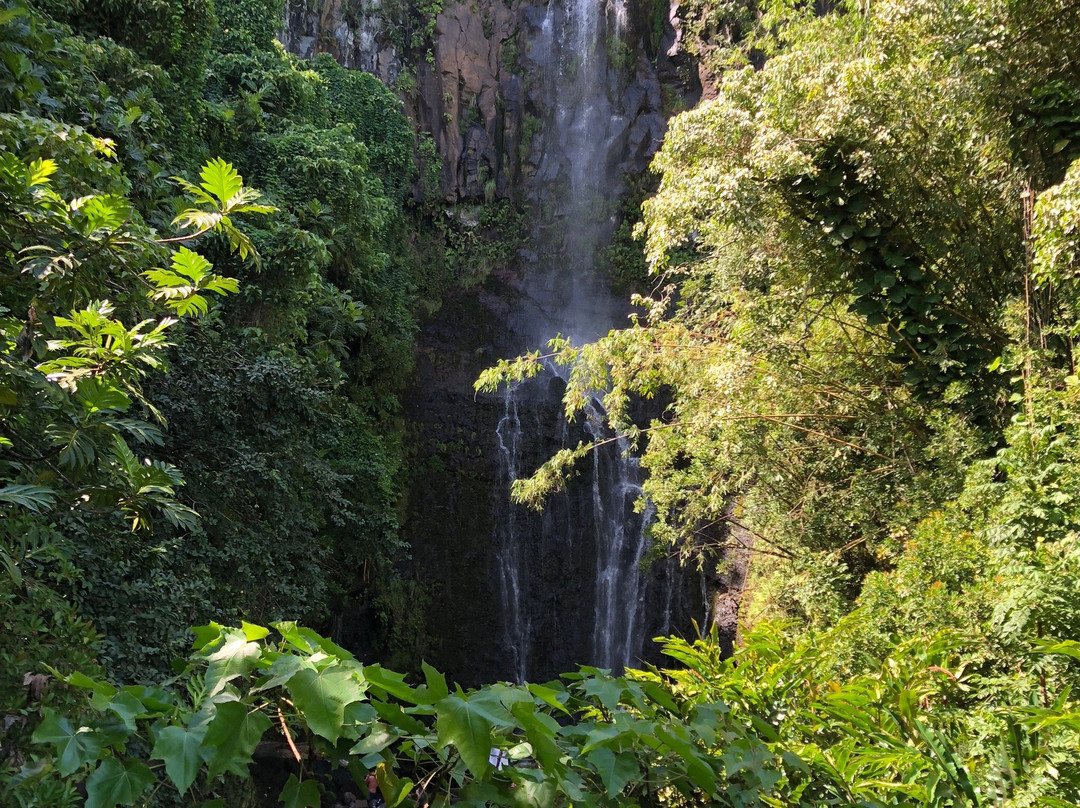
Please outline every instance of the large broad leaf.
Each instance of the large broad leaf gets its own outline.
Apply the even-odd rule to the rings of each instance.
[[[232,629],[226,633],[225,642],[209,656],[209,665],[204,679],[209,695],[213,696],[223,690],[227,682],[251,671],[260,657],[261,651],[260,646],[256,643],[248,641],[244,633]]]
[[[634,756],[626,751],[616,755],[612,750],[606,747],[598,747],[588,755],[588,759],[596,769],[604,785],[609,797],[614,798],[619,794],[628,783],[640,775],[640,770]]]
[[[560,685],[560,689],[556,689],[552,687],[534,684],[527,684],[528,691],[539,701],[568,715],[569,711],[565,705],[565,702],[568,698],[568,694],[564,688]]]
[[[185,283],[193,282],[196,286],[213,268],[212,264],[201,255],[185,247],[181,247],[173,254],[171,266],[172,272],[183,277]]]
[[[247,766],[252,762],[251,756],[263,735],[272,723],[262,712],[249,712],[249,706],[240,702],[227,702],[218,705],[213,719],[209,725],[203,743],[203,757],[208,760],[210,778],[214,777],[227,770],[242,777],[247,777]]]
[[[380,752],[398,740],[404,733],[396,728],[387,725],[380,722],[376,722],[365,737],[361,738],[350,750],[349,754],[365,756]]]
[[[422,670],[424,674],[427,685],[428,696],[432,699],[432,703],[436,702],[448,696],[449,692],[446,681],[445,676],[434,668],[425,662],[422,662]]]
[[[159,733],[151,754],[151,759],[164,760],[166,772],[182,796],[193,782],[203,762],[201,754],[203,741],[207,733],[207,726],[202,726],[191,729],[175,726],[168,726]]]
[[[669,729],[657,728],[656,737],[676,753],[686,767],[687,774],[691,782],[707,795],[712,793],[716,785],[716,775],[712,768],[706,763],[700,750],[690,741],[677,735],[677,727],[673,726]]]
[[[595,699],[606,709],[610,711],[615,710],[618,706],[623,690],[620,680],[599,676],[587,678],[582,684],[582,689],[585,695]]]
[[[67,717],[59,717],[53,710],[47,709],[45,718],[33,733],[32,738],[34,743],[51,744],[55,747],[57,755],[57,769],[62,776],[69,776],[84,764],[96,760],[101,752],[101,743],[93,731],[86,727],[75,727]]]
[[[295,775],[291,774],[279,797],[279,802],[283,803],[286,808],[320,808],[321,803],[319,791],[316,781],[312,780],[299,781]]]
[[[269,668],[265,672],[265,678],[261,679],[256,686],[251,688],[252,693],[260,692],[287,684],[300,669],[311,664],[302,658],[293,654],[283,654],[273,660]]]
[[[364,675],[369,683],[401,700],[414,704],[432,704],[440,699],[434,698],[427,688],[414,688],[404,683],[404,675],[384,669],[378,664],[364,667]]]
[[[301,711],[310,730],[333,743],[337,742],[342,733],[345,705],[362,700],[366,689],[356,680],[357,670],[349,667],[335,666],[319,671],[308,669],[300,670],[289,680],[287,685],[297,709]]]
[[[513,801],[516,808],[552,808],[556,793],[556,782],[550,779],[536,781],[529,779],[523,779],[517,783],[516,787],[513,791]]]
[[[148,765],[138,761],[126,760],[122,762],[114,758],[108,758],[91,774],[86,783],[87,796],[85,808],[114,808],[118,805],[131,805],[150,786],[156,781]]]
[[[377,713],[386,723],[399,728],[410,734],[422,735],[427,733],[427,727],[413,716],[406,713],[397,703],[373,701],[372,705]]]
[[[103,411],[125,411],[131,406],[131,400],[125,391],[110,383],[97,378],[81,379],[77,387],[76,397],[82,405],[87,415]]]
[[[117,694],[106,707],[121,719],[124,725],[129,731],[134,732],[136,728],[135,719],[146,712],[146,707],[133,693],[126,689]]]
[[[486,777],[491,767],[488,761],[492,724],[483,713],[461,696],[452,695],[437,703],[437,726],[438,742],[441,748],[451,743],[455,746],[469,771],[478,779]]]
[[[559,728],[558,723],[551,717],[543,713],[538,713],[535,704],[529,703],[519,703],[513,705],[511,709],[514,716],[525,731],[527,740],[531,746],[535,757],[545,769],[555,769],[561,757],[561,752],[554,740],[555,735]]]

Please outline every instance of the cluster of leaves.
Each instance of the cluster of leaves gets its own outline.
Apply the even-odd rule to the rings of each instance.
[[[272,619],[299,611],[311,621],[324,620],[334,603],[374,595],[353,565],[388,568],[402,547],[395,537],[400,448],[397,392],[410,365],[414,265],[405,248],[403,204],[413,178],[412,136],[398,100],[372,77],[350,74],[326,58],[307,65],[286,55],[273,40],[283,12],[280,1],[208,3],[42,2],[31,7],[9,0],[0,3],[0,519],[0,602],[7,630],[0,646],[0,700],[4,732],[0,767],[17,761],[32,725],[37,679],[43,661],[89,670],[98,662],[122,678],[157,677],[184,645],[186,626],[221,615]],[[241,182],[235,166],[261,187],[281,216],[250,217],[271,209]]]
[[[1070,695],[1080,643],[1055,639],[1013,641],[1021,669],[997,670],[969,639],[953,632],[894,646],[887,656],[855,673],[838,670],[834,648],[865,633],[856,615],[825,635],[793,641],[774,626],[751,632],[734,658],[723,660],[716,640],[667,640],[664,651],[681,667],[628,672],[619,678],[590,667],[541,685],[492,684],[473,691],[451,690],[442,674],[425,664],[421,686],[377,665],[363,665],[336,644],[292,622],[227,629],[215,623],[195,629],[194,653],[163,686],[115,686],[79,672],[54,675],[83,694],[80,711],[47,711],[33,738],[38,747],[6,789],[15,800],[27,789],[85,780],[88,808],[132,805],[163,789],[200,806],[218,806],[229,775],[246,779],[259,743],[269,740],[291,751],[296,763],[279,799],[287,805],[318,808],[324,786],[314,764],[321,758],[349,771],[362,794],[370,773],[390,808],[414,801],[420,804],[544,808],[565,803],[588,806],[641,805],[803,806],[834,804],[874,806],[1070,804],[1080,796],[1080,771],[1072,754],[1080,735],[1075,702]],[[863,609],[883,615],[871,602]]]

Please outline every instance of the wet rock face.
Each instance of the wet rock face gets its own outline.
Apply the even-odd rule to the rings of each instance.
[[[321,0],[317,3],[310,3],[306,0],[287,0],[285,21],[279,38],[286,50],[304,58],[310,58],[319,53],[328,53],[345,67],[371,73],[391,87],[396,80],[403,65],[387,34],[385,22],[381,16],[379,0]]]
[[[418,131],[430,133],[442,161],[441,192],[448,206],[506,196],[534,212],[528,247],[512,265],[496,267],[479,289],[453,291],[419,336],[414,384],[403,396],[411,477],[403,510],[403,536],[412,548],[412,574],[422,583],[429,660],[463,685],[501,679],[543,680],[586,663],[621,667],[625,661],[658,661],[650,638],[669,631],[688,632],[707,610],[700,580],[663,563],[641,577],[641,519],[632,506],[641,482],[613,473],[622,456],[616,444],[588,463],[540,515],[511,504],[505,462],[510,420],[520,442],[512,474],[528,474],[558,450],[598,438],[596,421],[567,424],[561,410],[562,382],[551,373],[505,395],[476,396],[471,386],[481,371],[501,359],[543,346],[558,333],[582,343],[625,323],[626,303],[613,294],[595,259],[617,225],[613,213],[625,175],[644,171],[663,139],[669,108],[694,105],[700,93],[696,72],[680,61],[677,35],[668,21],[657,31],[655,0],[481,0],[446,2],[431,28],[430,50],[402,58],[378,0],[290,0],[282,43],[301,56],[328,51],[347,66],[368,71],[397,86]],[[623,480],[599,496],[595,482],[601,479]],[[621,561],[603,551],[613,534]],[[620,511],[626,524],[611,524]]]
[[[548,4],[498,0],[446,3],[436,19],[429,53],[404,56],[393,47],[392,25],[377,0],[289,0],[281,39],[287,50],[305,57],[327,51],[345,66],[373,73],[389,85],[399,85],[418,129],[431,134],[443,163],[442,192],[448,202],[510,196],[535,201],[538,183],[552,183],[558,170],[543,158],[550,150],[543,133],[559,102],[550,77],[557,72],[550,49],[544,47],[545,24],[549,25]],[[661,142],[667,125],[664,98],[687,108],[697,102],[701,91],[697,75],[680,51],[674,11],[661,32],[650,30],[657,25],[652,0],[631,0],[617,63],[603,79],[613,100],[611,120],[596,136],[617,146],[618,162],[605,168],[615,173],[643,172]]]
[[[539,514],[511,504],[505,479],[496,474],[501,449],[499,427],[508,403],[502,394],[474,396],[470,385],[480,371],[502,356],[512,355],[523,335],[502,327],[509,310],[519,309],[518,291],[496,272],[481,295],[461,293],[450,296],[439,319],[425,327],[415,382],[404,401],[413,451],[404,536],[412,546],[412,571],[422,583],[425,594],[426,659],[464,686],[518,678],[523,669],[529,681],[544,681],[584,664],[605,664],[596,656],[598,547],[589,464]],[[690,632],[692,618],[701,623],[703,611],[701,582],[696,575],[684,575],[667,564],[657,564],[645,579],[637,632],[643,640],[640,660],[660,663],[658,647],[648,639],[673,631]],[[581,422],[567,425],[560,408],[561,381],[548,377],[531,381],[516,397],[523,441],[522,468],[533,468],[557,450],[589,437]],[[507,598],[502,537],[511,514],[519,556],[514,564],[521,572],[518,622],[511,621],[512,599]]]

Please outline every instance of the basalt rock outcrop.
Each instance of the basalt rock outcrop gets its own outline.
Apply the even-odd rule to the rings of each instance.
[[[346,66],[372,73],[399,90],[419,131],[431,134],[442,162],[442,192],[448,202],[512,196],[524,201],[537,200],[536,181],[552,182],[552,167],[538,177],[545,152],[545,123],[558,105],[550,78],[556,69],[543,45],[548,4],[498,0],[446,3],[437,15],[428,43],[405,53],[395,43],[402,27],[416,28],[417,21],[406,22],[377,0],[289,0],[281,40],[287,49],[306,58],[326,51]],[[651,0],[639,0],[626,5],[626,30],[619,33],[615,63],[605,77],[616,107],[606,130],[596,135],[611,143],[619,161],[608,168],[615,173],[642,172],[661,143],[670,112],[694,105],[702,92],[696,66],[682,50],[677,4],[657,9]]]

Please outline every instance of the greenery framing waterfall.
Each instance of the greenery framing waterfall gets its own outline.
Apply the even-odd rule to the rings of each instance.
[[[344,68],[326,52],[302,60],[277,42],[287,10],[279,0],[0,0],[0,752],[0,804],[26,808],[329,806],[564,808],[747,806],[1068,806],[1080,804],[1080,410],[1076,336],[1080,331],[1080,13],[1078,0],[854,0],[603,4],[602,10],[564,2],[392,5],[383,12],[411,16],[407,105],[376,76]],[[564,521],[565,493],[602,464],[626,464],[618,501],[646,519],[633,562],[661,559],[702,577],[704,620],[687,636],[659,637],[657,661],[613,673],[585,660],[544,681],[462,683],[428,658],[520,666],[513,632],[486,606],[500,598],[488,551],[499,538],[481,519],[497,500],[523,520],[569,525],[560,543],[513,544],[542,562],[521,566],[550,622],[593,630],[600,588],[549,593],[543,565],[585,565],[594,518]],[[482,470],[497,436],[513,460],[503,493]],[[629,319],[604,289],[604,265],[637,289]],[[539,425],[535,474],[505,441]],[[479,414],[472,429],[436,409],[464,382],[454,407]],[[444,94],[477,114],[447,126]],[[463,593],[438,576],[454,563],[469,571]],[[449,513],[479,519],[473,535],[452,532]],[[628,578],[604,602],[638,597]],[[433,482],[450,480],[452,512]],[[499,334],[494,311],[518,330]]]

